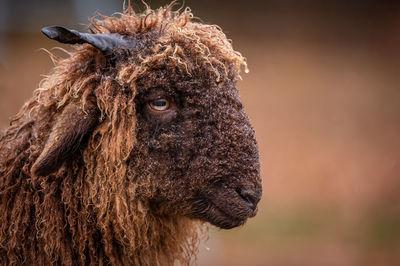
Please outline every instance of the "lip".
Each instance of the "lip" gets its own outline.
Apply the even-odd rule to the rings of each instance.
[[[243,204],[234,209],[225,207],[224,209],[223,204],[218,204],[214,201],[205,197],[199,197],[194,202],[194,216],[199,219],[204,220],[222,229],[229,229],[243,225],[247,220],[247,219],[255,216],[258,210],[256,207],[254,210]]]

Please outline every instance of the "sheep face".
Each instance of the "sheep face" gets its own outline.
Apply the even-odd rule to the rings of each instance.
[[[174,75],[166,69],[158,69],[151,72],[137,81],[138,93],[136,97],[137,123],[137,142],[131,163],[132,173],[137,176],[132,179],[141,180],[143,173],[149,173],[154,192],[142,200],[149,200],[152,211],[162,215],[184,215],[207,221],[221,228],[228,229],[243,224],[247,218],[254,216],[257,211],[257,204],[261,195],[261,184],[257,143],[248,118],[244,111],[235,83],[227,78],[218,84],[183,75]],[[137,192],[146,196],[147,187],[143,186],[146,190]]]

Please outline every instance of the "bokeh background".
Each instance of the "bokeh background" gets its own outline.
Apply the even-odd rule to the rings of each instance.
[[[205,23],[219,24],[232,40],[234,47],[247,57],[250,71],[239,84],[242,100],[255,128],[260,148],[264,192],[258,214],[243,227],[227,231],[211,228],[210,240],[200,246],[199,265],[337,266],[400,266],[400,9],[399,1],[371,0],[282,0],[244,1],[186,0],[185,5],[190,7]],[[63,46],[45,38],[40,32],[42,26],[62,25],[83,30],[88,18],[98,12],[109,15],[122,9],[122,0],[0,0],[0,128],[6,127],[10,117],[15,113],[38,85],[42,75],[47,73],[52,65],[48,55],[39,49]],[[169,2],[148,0],[151,7],[155,8]],[[134,4],[137,10],[143,9],[143,4],[138,0]]]

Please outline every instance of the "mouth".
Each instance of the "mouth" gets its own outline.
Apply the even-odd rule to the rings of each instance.
[[[249,218],[254,217],[257,213],[258,209],[256,206],[249,207],[246,203],[242,198],[238,197],[234,197],[229,201],[223,201],[219,202],[215,198],[211,199],[210,197],[204,196],[200,196],[193,201],[193,208],[195,217],[208,222],[222,229],[231,229],[243,225],[247,220]]]

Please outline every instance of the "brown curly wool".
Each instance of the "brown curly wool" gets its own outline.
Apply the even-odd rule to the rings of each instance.
[[[127,49],[116,49],[110,58],[88,43],[75,45],[67,58],[63,60],[52,55],[55,65],[51,73],[43,80],[33,96],[12,120],[10,126],[0,134],[0,265],[40,264],[89,265],[171,265],[177,261],[186,265],[195,259],[203,222],[209,222],[221,228],[231,228],[242,224],[256,213],[256,205],[261,195],[258,152],[253,130],[241,104],[235,84],[241,68],[246,66],[244,58],[232,49],[232,45],[218,27],[193,22],[191,12],[187,9],[182,12],[173,11],[171,5],[155,10],[147,9],[143,14],[137,14],[129,7],[116,17],[103,16],[91,22],[92,34],[110,34],[115,33],[135,39],[135,45]],[[162,111],[153,108],[159,99],[168,103],[168,110]]]

